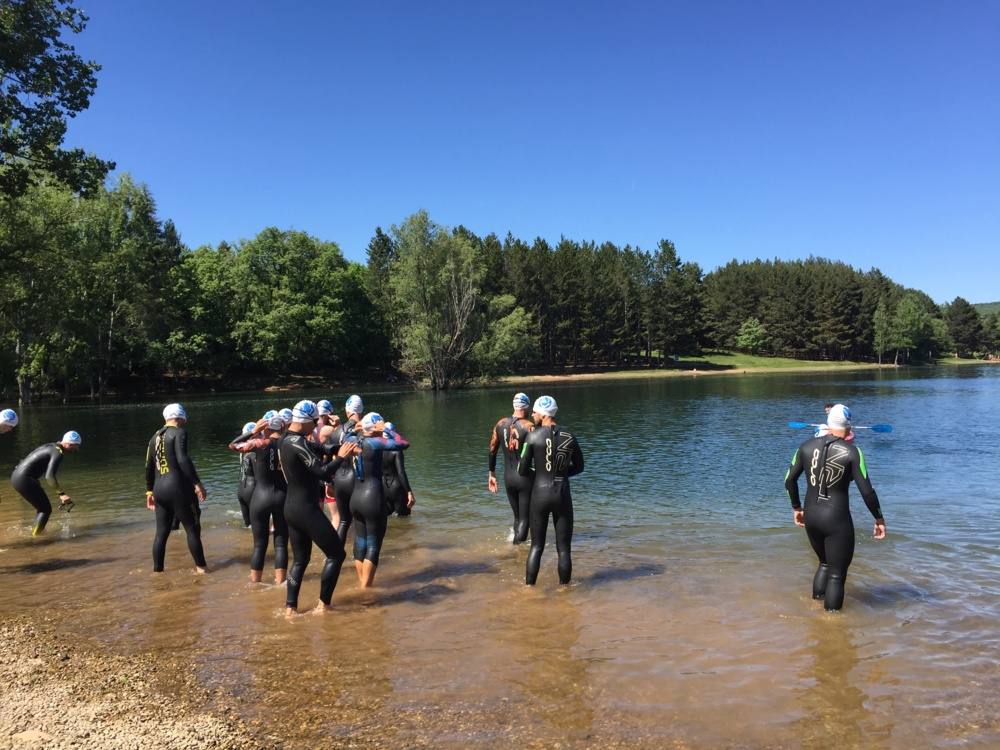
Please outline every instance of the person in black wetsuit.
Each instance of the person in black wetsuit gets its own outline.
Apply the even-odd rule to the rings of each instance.
[[[415,498],[405,468],[404,451],[390,451],[383,459],[382,467],[383,479],[383,491],[389,516],[394,512],[399,516],[409,516],[415,503]],[[396,426],[389,422],[385,423],[385,432],[396,433]]]
[[[255,472],[256,452],[241,452],[240,459],[240,467],[239,484],[237,492],[237,496],[245,528],[251,528],[250,505],[255,485]],[[254,430],[256,423],[249,422],[244,425],[242,432],[246,434]]]
[[[275,412],[270,418],[245,425],[244,434],[229,444],[229,449],[254,457],[255,481],[249,509],[253,541],[253,548],[250,564],[250,581],[256,583],[261,581],[268,543],[273,525],[275,582],[279,585],[285,582],[288,564],[288,527],[284,513],[287,485],[281,468],[278,454],[283,425],[282,417]]]
[[[885,539],[886,528],[878,497],[870,482],[864,456],[860,448],[845,438],[851,433],[850,410],[839,404],[833,407],[827,417],[828,433],[805,441],[796,451],[785,477],[785,487],[793,509],[794,523],[805,528],[809,541],[820,561],[813,581],[813,599],[824,599],[825,610],[840,610],[843,604],[846,576],[854,554],[855,536],[853,520],[850,512],[848,492],[850,482],[854,481],[875,521],[874,539]],[[798,478],[808,471],[808,482],[804,509],[800,503]]]
[[[57,473],[64,454],[78,450],[82,441],[80,434],[75,431],[67,431],[59,442],[45,444],[37,448],[19,462],[12,473],[10,480],[13,487],[38,512],[32,530],[32,536],[38,536],[43,532],[52,512],[52,507],[48,497],[39,480],[44,474],[47,484],[57,489],[61,508],[69,511],[74,504],[70,496],[62,490],[57,478]]]
[[[332,455],[333,438],[340,425],[340,419],[333,411],[332,403],[327,398],[316,402],[318,417],[316,426],[307,438],[312,443],[321,447],[325,455]],[[324,498],[326,505],[329,510],[331,523],[336,529],[339,525],[339,514],[336,503],[336,499],[332,482],[326,482],[324,486]]]
[[[185,530],[189,550],[199,574],[208,572],[200,532],[200,524],[197,506],[206,499],[206,493],[187,451],[186,412],[183,406],[175,403],[167,405],[163,411],[164,425],[149,440],[146,459],[146,487],[147,507],[156,511],[156,529],[152,550],[154,572],[163,572],[166,544],[176,517]]]
[[[526,584],[535,585],[545,544],[549,516],[552,516],[555,527],[559,578],[561,584],[569,584],[572,575],[571,544],[573,529],[573,510],[569,479],[585,470],[583,454],[575,437],[556,424],[555,416],[558,409],[555,399],[549,396],[542,396],[534,402],[532,418],[537,426],[524,440],[517,472],[522,476],[533,478],[529,516],[531,543],[526,566]]]
[[[495,495],[498,491],[497,482],[495,475],[498,451],[502,449],[504,457],[504,472],[505,488],[514,518],[512,540],[513,544],[520,544],[527,539],[529,528],[529,513],[532,482],[530,477],[522,477],[517,470],[520,454],[521,444],[527,433],[534,429],[534,424],[528,417],[530,401],[525,393],[517,393],[513,399],[513,415],[499,420],[494,427],[490,439],[488,470],[488,490]]]
[[[293,554],[293,561],[288,574],[286,598],[286,615],[291,616],[297,611],[298,597],[304,573],[310,559],[313,543],[320,547],[327,559],[321,575],[319,613],[328,610],[345,556],[343,543],[320,506],[323,495],[322,483],[329,480],[344,461],[358,449],[354,442],[344,442],[331,462],[323,463],[321,456],[305,438],[315,427],[317,409],[312,401],[301,401],[293,408],[293,420],[278,447],[281,467],[287,483],[285,513]]]
[[[369,588],[373,583],[386,530],[388,513],[384,497],[382,470],[384,452],[405,450],[410,445],[403,437],[393,433],[386,433],[384,422],[379,414],[372,412],[365,415],[359,425],[362,434],[357,439],[361,450],[354,463],[356,475],[350,501],[350,508],[355,523],[354,544],[355,567],[361,588]]]
[[[352,522],[352,515],[350,509],[350,501],[355,482],[355,469],[352,461],[344,461],[334,475],[333,482],[334,500],[336,507],[337,522],[336,529],[342,543],[346,543],[347,534]],[[360,422],[364,407],[360,395],[351,395],[345,403],[345,421],[336,429],[331,437],[324,445],[324,450],[329,452],[338,450],[341,446],[354,440],[356,426]]]

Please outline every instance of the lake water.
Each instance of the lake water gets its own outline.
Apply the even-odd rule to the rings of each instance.
[[[365,392],[366,405],[391,418],[413,444],[406,461],[417,499],[414,517],[391,520],[375,590],[360,592],[349,562],[334,596],[334,614],[282,619],[283,589],[246,583],[250,542],[236,505],[237,460],[224,447],[244,422],[299,396],[224,395],[187,399],[192,454],[210,494],[202,518],[211,575],[195,578],[182,533],[170,537],[166,575],[150,574],[153,519],[143,498],[144,446],[160,423],[158,403],[25,408],[20,428],[0,438],[0,469],[6,478],[17,459],[71,427],[84,435],[84,448],[64,461],[59,478],[78,503],[72,514],[54,513],[45,538],[30,538],[33,510],[0,480],[0,613],[53,617],[120,653],[153,651],[179,663],[191,662],[204,682],[235,694],[244,718],[292,746],[510,746],[891,748],[1000,746],[1000,481],[1000,368],[985,366],[910,371],[699,377],[545,386],[560,403],[560,422],[578,436],[587,460],[586,472],[572,481],[576,519],[573,585],[558,587],[552,533],[535,590],[523,586],[526,549],[507,544],[510,510],[505,497],[486,493],[487,438],[493,423],[508,412],[513,387],[448,394]],[[888,539],[872,541],[870,515],[852,489],[858,543],[843,612],[829,615],[809,595],[815,559],[802,530],[794,526],[781,481],[793,450],[807,435],[786,428],[787,420],[819,421],[825,400],[847,402],[859,424],[892,423],[893,434],[859,434],[887,519]],[[316,601],[320,558],[316,552],[302,588],[303,606]],[[346,393],[300,394],[342,403]]]

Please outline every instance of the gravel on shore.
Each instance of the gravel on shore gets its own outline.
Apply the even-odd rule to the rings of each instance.
[[[246,725],[226,708],[208,712],[212,696],[190,675],[170,675],[182,683],[182,697],[162,695],[156,688],[161,668],[152,654],[125,657],[99,652],[61,636],[54,626],[18,618],[0,623],[0,750],[60,750],[64,748],[95,750],[165,748],[179,750],[209,748],[225,750],[245,750],[278,746],[274,741],[252,735]]]

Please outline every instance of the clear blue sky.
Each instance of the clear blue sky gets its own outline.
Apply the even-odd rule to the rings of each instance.
[[[189,246],[250,237],[267,225],[300,229],[339,243],[348,258],[361,260],[376,225],[390,226],[423,207],[440,223],[503,236],[590,239],[652,248],[661,237],[674,240],[682,257],[710,270],[732,258],[826,256],[867,269],[875,265],[902,284],[923,289],[940,302],[961,295],[976,303],[1000,299],[1000,1],[842,3],[691,0],[687,2],[309,2],[77,0],[92,18],[76,48],[104,66],[91,108],[75,120],[67,142],[98,152],[151,187],[163,218],[173,218]]]

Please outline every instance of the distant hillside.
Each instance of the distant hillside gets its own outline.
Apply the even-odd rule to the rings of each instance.
[[[1000,301],[995,302],[974,304],[973,306],[982,316],[990,313],[1000,313]]]

